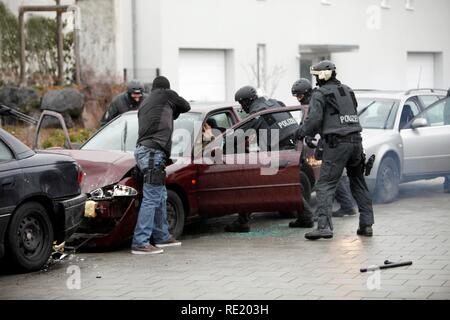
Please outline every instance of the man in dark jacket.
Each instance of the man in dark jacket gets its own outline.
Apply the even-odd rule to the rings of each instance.
[[[155,254],[163,252],[162,247],[182,245],[169,232],[166,207],[167,195],[165,184],[165,164],[171,153],[173,126],[173,122],[180,114],[190,110],[189,103],[170,88],[170,84],[167,78],[160,76],[154,79],[151,93],[144,101],[138,112],[139,132],[135,156],[138,167],[144,175],[143,197],[133,238],[132,249],[132,254]],[[156,246],[150,245],[150,239],[152,235]]]
[[[127,84],[127,91],[115,96],[102,118],[100,122],[101,126],[103,126],[116,117],[125,112],[138,109],[141,103],[145,99],[146,95],[144,92],[144,85],[141,83],[136,81],[132,81]]]

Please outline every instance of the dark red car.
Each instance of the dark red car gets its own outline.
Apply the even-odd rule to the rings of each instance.
[[[264,212],[277,211],[287,214],[303,209],[299,179],[299,166],[301,165],[301,179],[305,192],[305,197],[309,197],[313,185],[318,172],[318,167],[312,157],[304,156],[300,165],[301,144],[297,145],[292,142],[291,146],[278,151],[267,152],[260,149],[256,139],[247,139],[245,151],[228,152],[223,155],[224,146],[230,137],[241,129],[249,126],[254,119],[264,119],[277,112],[290,112],[299,124],[303,117],[305,109],[297,107],[267,110],[245,118],[237,107],[229,104],[213,105],[193,104],[190,112],[181,115],[174,123],[174,133],[171,159],[172,163],[167,167],[168,217],[171,232],[178,237],[182,232],[185,225],[199,219],[233,214],[239,212]],[[70,155],[78,161],[86,173],[82,190],[90,195],[91,201],[87,203],[84,221],[76,235],[80,240],[85,239],[90,247],[112,247],[120,244],[132,237],[141,198],[141,183],[139,174],[135,167],[134,152],[138,131],[137,111],[123,114],[106,125],[77,150],[60,149],[51,151]],[[205,147],[202,141],[202,127],[208,118],[213,118],[220,129],[216,138]]]

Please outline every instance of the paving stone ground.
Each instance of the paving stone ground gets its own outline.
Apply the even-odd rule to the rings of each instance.
[[[232,216],[209,221],[189,227],[182,239],[182,247],[166,248],[164,253],[156,256],[136,256],[131,254],[127,248],[113,252],[93,253],[78,253],[41,271],[23,275],[0,274],[0,299],[140,299],[227,300],[374,299],[450,299],[450,194],[443,193],[442,179],[403,184],[399,199],[394,203],[374,206],[376,221],[373,238],[363,238],[356,235],[358,217],[334,218],[335,234],[334,239],[311,242],[304,239],[305,230],[288,228],[289,219],[282,219],[275,213],[256,214],[252,223],[252,232],[245,234],[230,234],[222,232],[224,225],[233,220]],[[360,273],[360,267],[382,264],[385,260],[396,261],[413,260],[413,266],[382,270],[378,273]],[[76,274],[80,275],[80,289],[77,289]]]

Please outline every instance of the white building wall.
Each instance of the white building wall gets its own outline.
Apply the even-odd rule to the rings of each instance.
[[[380,1],[372,0],[331,0],[329,6],[322,5],[320,0],[268,0],[264,1],[250,0],[170,0],[158,1],[161,6],[161,70],[172,82],[173,86],[177,89],[178,59],[178,48],[191,48],[230,49],[234,51],[234,89],[246,84],[256,84],[249,66],[256,63],[256,47],[258,43],[265,43],[267,52],[267,67],[268,71],[278,66],[284,67],[285,71],[274,93],[274,97],[293,103],[294,99],[289,94],[291,84],[299,77],[298,46],[307,44],[360,46],[358,51],[332,54],[332,58],[337,63],[339,76],[341,80],[356,88],[406,89],[407,81],[407,55],[408,51],[419,52],[443,52],[442,75],[437,74],[436,87],[445,87],[450,86],[450,41],[446,33],[450,28],[450,1],[444,0],[427,1],[423,0],[414,1],[415,11],[405,10],[405,0],[390,0],[391,9],[383,9],[379,7]],[[373,16],[367,13],[370,6],[379,8],[380,19],[371,24]],[[229,99],[233,98],[232,94],[228,94]]]
[[[227,49],[227,98],[231,100],[236,89],[247,84],[257,85],[250,66],[256,66],[256,48],[259,43],[266,45],[266,67],[269,74],[275,69],[282,70],[279,81],[270,80],[266,90],[269,95],[275,87],[273,96],[288,103],[296,103],[290,95],[290,86],[299,76],[299,63],[298,54],[300,45],[353,46],[359,50],[351,52],[332,53],[331,58],[337,63],[339,79],[355,88],[407,89],[408,52],[437,52],[435,63],[435,86],[446,88],[450,85],[450,39],[447,34],[450,29],[450,0],[414,0],[414,11],[405,9],[406,0],[389,0],[390,9],[380,9],[381,0],[328,0],[332,5],[323,5],[320,0],[79,0],[78,4],[84,8],[83,17],[82,51],[84,62],[95,69],[97,74],[121,78],[124,68],[135,69],[142,72],[157,68],[170,79],[173,88],[178,89],[178,63],[179,49]],[[54,4],[49,0],[3,0],[11,7],[16,9],[19,4]]]

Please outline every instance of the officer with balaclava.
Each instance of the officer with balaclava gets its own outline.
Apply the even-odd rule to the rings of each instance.
[[[304,235],[308,240],[329,239],[333,237],[332,213],[332,206],[336,188],[345,167],[350,181],[351,192],[357,203],[360,213],[358,235],[372,237],[372,227],[374,221],[371,197],[364,178],[365,164],[361,134],[362,129],[357,112],[357,103],[354,93],[351,88],[341,83],[336,77],[336,68],[333,62],[325,60],[311,67],[311,74],[315,76],[319,87],[312,92],[308,116],[299,129],[297,135],[300,139],[320,133],[324,141],[324,148],[319,180],[316,185],[318,224],[317,229]]]
[[[103,126],[110,121],[121,114],[133,110],[137,110],[144,99],[147,95],[144,92],[144,86],[142,83],[133,80],[127,84],[127,90],[113,98],[112,102],[106,111],[101,120],[101,126]]]

